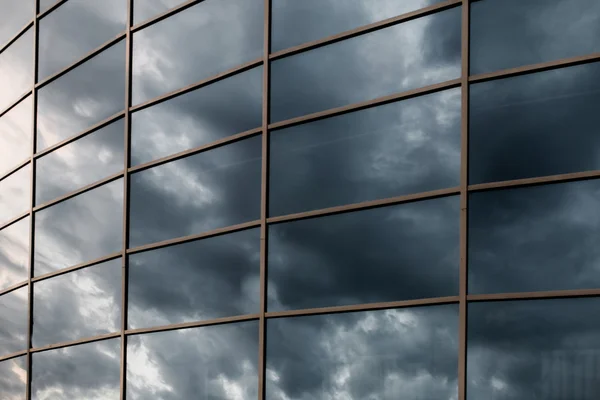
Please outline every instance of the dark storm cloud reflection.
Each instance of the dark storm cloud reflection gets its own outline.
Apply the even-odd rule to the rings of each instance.
[[[2,14],[0,14],[0,48],[2,47],[28,23],[35,17],[35,0],[21,0],[17,1],[11,0],[0,0],[0,10],[2,10]]]
[[[123,181],[120,179],[63,202],[57,204],[36,213],[35,222],[34,272],[36,276],[55,271],[117,252],[122,249],[123,199]]]
[[[250,229],[226,235],[219,236],[133,255],[129,257],[128,326],[133,329],[247,314],[259,312],[260,272],[260,229]]]
[[[133,336],[128,338],[127,353],[127,398],[134,400],[158,399],[167,400],[194,399],[210,399],[237,400],[258,398],[258,321],[245,322]]]
[[[133,35],[133,104],[138,104],[157,96],[207,78],[262,56],[263,36],[263,19],[264,9],[263,0],[206,0],[167,19],[157,23]]]
[[[7,222],[23,213],[28,211],[30,202],[31,184],[31,166],[28,164],[0,181],[0,203],[3,207],[0,207],[0,224]]]
[[[69,399],[104,400],[118,400],[120,396],[120,339],[112,339],[32,354],[32,400]]]
[[[29,250],[29,217],[27,217],[1,230],[0,231],[0,291],[20,282],[28,280]]]
[[[472,75],[531,64],[584,55],[600,51],[600,3],[596,0],[484,0],[475,2],[471,6],[471,36],[470,65]]]
[[[26,400],[27,367],[26,357],[20,357],[0,362],[0,392],[2,395],[4,400]]]
[[[460,88],[437,93],[277,131],[270,133],[270,215],[279,215],[401,195],[458,186],[460,179],[460,113],[461,101]]]
[[[181,4],[186,2],[186,0],[134,0],[134,24],[137,24],[149,19],[157,15],[167,11]]]
[[[121,276],[122,264],[121,259],[117,259],[63,275],[34,283],[34,301],[33,316],[34,320],[32,338],[33,347],[40,347],[49,344],[75,340],[119,331],[121,318]]]
[[[32,88],[33,84],[33,29],[30,28],[9,47],[0,53],[0,86],[2,89],[0,92],[0,111],[4,111],[8,107],[18,100],[19,97]]]
[[[126,28],[127,0],[70,0],[39,21],[39,79],[41,80],[66,67],[81,58],[94,49],[116,36]]]
[[[387,207],[273,225],[269,226],[268,303],[269,311],[355,304],[458,295],[459,200],[457,196]]]
[[[468,312],[467,395],[468,400],[486,399],[503,400],[530,399],[546,399],[551,400],[568,399],[594,400],[600,398],[600,347],[597,342],[600,331],[600,320],[598,314],[600,298],[577,298],[571,299],[535,300],[469,304]]]
[[[458,307],[454,305],[437,306],[302,317],[270,319],[267,323],[267,342],[266,397],[273,400],[344,399],[426,399],[453,400],[457,398],[458,330]]]
[[[24,287],[0,296],[0,321],[3,321],[0,325],[0,357],[19,351],[27,350],[27,335],[28,313],[28,288]]]
[[[28,158],[31,154],[32,150],[32,120],[33,104],[31,96],[27,97],[7,113],[0,117],[0,149],[3,149],[0,161],[0,176]]]

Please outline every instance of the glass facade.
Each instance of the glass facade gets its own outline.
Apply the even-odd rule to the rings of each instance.
[[[0,400],[244,399],[271,400],[407,399],[464,400],[598,400],[600,391],[600,1],[587,0],[0,0]]]

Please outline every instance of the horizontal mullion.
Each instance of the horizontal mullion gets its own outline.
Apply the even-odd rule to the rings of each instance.
[[[23,350],[21,351],[15,352],[2,356],[0,356],[0,363],[15,358],[27,355],[28,351],[27,350]]]
[[[301,124],[361,110],[411,98],[433,93],[461,86],[461,79],[455,79],[423,87],[376,98],[371,100],[351,104],[318,112],[273,123],[268,126],[269,130],[281,129]]]
[[[462,0],[447,0],[437,4],[420,9],[356,28],[326,37],[278,51],[270,54],[269,57],[270,60],[276,60],[303,52],[311,50],[345,40],[358,36],[373,32],[415,19],[462,5]]]
[[[118,332],[113,332],[115,333],[110,333],[76,340],[57,343],[35,348],[32,348],[28,351],[31,353],[46,352],[45,351],[53,350],[84,344],[96,342],[116,338],[120,338],[121,334]]]
[[[26,217],[30,215],[30,211],[27,211],[1,224],[0,225],[0,231],[18,222]]]
[[[18,97],[16,99],[13,103],[0,112],[0,118],[6,114],[23,101],[30,95],[31,95],[32,91],[33,90],[29,89],[27,91],[22,94]]]
[[[592,170],[594,171],[589,171],[573,173],[553,175],[540,177],[528,178],[514,180],[502,181],[478,184],[470,185],[468,187],[468,192],[476,192],[506,188],[513,188],[533,186],[548,184],[569,182],[576,181],[600,178],[600,170]]]
[[[1,54],[16,41],[23,35],[26,33],[28,29],[32,27],[34,25],[34,21],[33,19],[29,21],[21,28],[6,42],[0,47],[0,54]]]
[[[12,285],[4,289],[0,290],[0,297],[7,294],[11,292],[27,286],[28,284],[28,280],[26,280]]]
[[[31,157],[28,157],[28,158],[21,162],[16,165],[1,176],[0,177],[0,181],[1,181],[9,177],[21,169],[27,166],[31,161]]]
[[[155,24],[167,18],[185,10],[191,7],[204,1],[205,0],[190,0],[175,7],[165,11],[157,15],[146,20],[131,27],[131,32],[136,32]]]
[[[470,302],[497,301],[520,300],[532,300],[543,299],[564,298],[593,297],[600,296],[600,289],[577,289],[573,290],[561,290],[549,291],[527,292],[502,293],[486,294],[473,294],[467,295],[467,300]]]
[[[148,328],[128,329],[123,333],[127,336],[169,331],[192,328],[225,324],[230,323],[258,320],[260,316],[259,314],[247,314],[245,315],[235,316],[218,318],[207,320],[191,322],[173,324]]]
[[[55,271],[44,274],[43,275],[35,276],[30,280],[33,282],[37,282],[45,280],[51,278],[59,276],[72,272],[103,263],[109,261],[120,258],[122,254],[118,252],[89,261]],[[35,268],[33,272],[35,273]]]
[[[38,20],[46,16],[58,8],[63,4],[67,2],[69,0],[60,0],[51,6],[46,10],[45,11],[38,14],[37,17]]]

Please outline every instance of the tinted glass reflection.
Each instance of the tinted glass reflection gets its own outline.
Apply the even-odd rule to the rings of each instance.
[[[600,193],[600,181],[592,180],[526,188],[474,193],[470,195],[469,216],[469,290],[474,293],[600,288],[600,276],[598,269],[600,258],[600,250],[596,244],[600,239],[600,214],[597,210]]]
[[[31,179],[31,167],[29,163],[26,166],[21,168],[4,179],[0,180],[0,225],[28,211],[30,207]]]
[[[120,331],[121,311],[121,275],[122,263],[120,259],[111,261],[34,283],[34,301],[33,316],[34,320],[32,337],[33,347],[40,347],[48,344],[69,341]]]
[[[0,291],[9,287],[17,283],[22,282],[28,279],[29,251],[29,229],[30,224],[29,217],[27,217],[1,230],[0,231]]]
[[[35,12],[35,0],[0,0],[0,9],[2,12],[0,15],[0,48],[2,47],[22,29],[27,24],[34,18]]]
[[[273,225],[269,226],[268,305],[270,311],[413,299],[457,295],[458,291],[459,204],[457,196],[387,207]]]
[[[134,34],[133,39],[133,104],[137,104],[157,96],[207,78],[262,56],[264,0],[207,0]]]
[[[200,146],[231,135],[259,127],[262,123],[262,67],[258,67],[154,106],[132,114],[132,161],[133,165],[147,162],[182,151]]]
[[[597,105],[600,101],[600,63],[595,63],[471,85],[471,102],[469,148],[470,183],[477,183],[507,180],[600,169],[600,137],[599,133],[600,119]]]
[[[271,109],[273,121],[277,121],[383,96],[460,77],[461,34],[461,20],[460,7],[442,12],[414,20],[276,61],[272,65]]]
[[[121,171],[124,169],[124,121],[121,119],[109,125],[78,140],[56,150],[51,153],[40,158],[36,162],[36,204],[41,204],[78,189]]]
[[[137,173],[131,175],[131,184],[130,239],[132,247],[255,220],[260,218],[261,164],[261,137],[257,136]]]
[[[107,340],[32,354],[32,400],[55,399],[54,394],[60,394],[60,398],[116,400],[120,399],[120,339]]]
[[[460,88],[386,105],[290,128],[270,133],[270,215],[279,215],[450,187],[460,185]]]
[[[134,24],[137,24],[169,10],[187,1],[185,0],[134,0]]]
[[[33,30],[30,28],[5,50],[0,53],[0,88],[0,112],[4,110],[15,102],[19,97],[32,88],[33,82]]]
[[[272,0],[272,7],[272,43],[273,51],[279,50],[322,38],[365,25],[409,12],[440,2],[442,0],[372,0],[368,1],[354,0]]]
[[[7,400],[26,400],[27,368],[27,364],[26,357],[23,356],[0,362],[0,391]]]
[[[600,350],[597,339],[600,332],[600,321],[597,316],[600,299],[596,298],[536,300],[470,304],[468,312],[467,371],[467,395],[469,400],[484,399],[506,400],[519,399],[575,399],[592,400],[600,397],[600,376],[598,372]]]
[[[38,97],[37,152],[42,150],[74,135],[120,111],[124,108],[125,82],[125,41],[121,41],[90,60],[39,90]]]
[[[113,38],[126,29],[127,0],[104,0],[100,2],[96,0],[69,0],[54,11],[40,20],[39,27],[39,79],[42,80],[46,77],[66,67],[81,58],[94,49]]]
[[[35,226],[34,275],[41,275],[88,261],[117,252],[122,249],[123,197],[123,183],[120,179],[35,213]]]
[[[260,229],[252,229],[152,251],[130,255],[129,262],[128,327],[133,328],[157,326],[254,313],[259,312],[260,272]]]
[[[438,306],[303,317],[270,319],[267,323],[267,352],[266,391],[268,399],[452,399],[457,397],[458,335],[458,307],[454,305]]]
[[[31,156],[32,148],[32,109],[33,103],[30,95],[0,118],[0,176],[26,159]]]
[[[600,3],[596,0],[532,0],[528,1],[518,0],[486,0],[473,3],[471,7],[471,73],[477,74],[496,70],[549,61],[558,59],[583,55],[600,51]]]
[[[56,3],[59,1],[57,0],[38,0],[39,2],[39,9],[40,13],[44,12],[45,11],[51,7]]]
[[[0,296],[0,357],[19,351],[27,350],[27,335],[28,313],[28,287],[24,287]]]
[[[138,400],[154,398],[175,399],[250,399],[257,398],[258,370],[258,321],[249,321],[240,323],[133,336],[129,337],[127,347],[127,399]]]

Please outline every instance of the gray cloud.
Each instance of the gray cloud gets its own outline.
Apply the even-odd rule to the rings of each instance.
[[[0,85],[3,89],[0,93],[0,111],[2,111],[12,104],[22,95],[33,87],[33,30],[30,29],[21,36],[9,47],[0,53]]]
[[[0,362],[0,392],[5,400],[26,400],[26,392],[27,372],[26,357],[20,357]]]
[[[22,282],[28,279],[29,259],[29,216],[0,231],[0,290],[5,289],[17,283]]]
[[[34,1],[30,0],[19,1],[7,0],[0,0],[0,7],[3,11],[0,17],[0,47],[2,47],[22,28],[30,21],[33,19],[35,11],[34,5]],[[0,107],[1,110],[4,107]]]
[[[134,24],[140,23],[185,2],[185,0],[134,0]]]
[[[0,118],[0,148],[5,149],[10,149],[10,151],[4,151],[0,160],[0,175],[15,167],[18,163],[24,161],[31,156],[32,149],[31,145],[32,125],[32,110],[33,104],[31,96],[29,96]]]
[[[28,164],[0,181],[0,203],[2,206],[0,209],[0,224],[5,223],[25,212],[29,210],[31,187],[31,166]]]
[[[0,321],[3,321],[0,325],[0,356],[4,356],[14,352],[25,350],[27,349],[27,335],[28,313],[28,288],[24,287],[5,294],[0,297]]]

